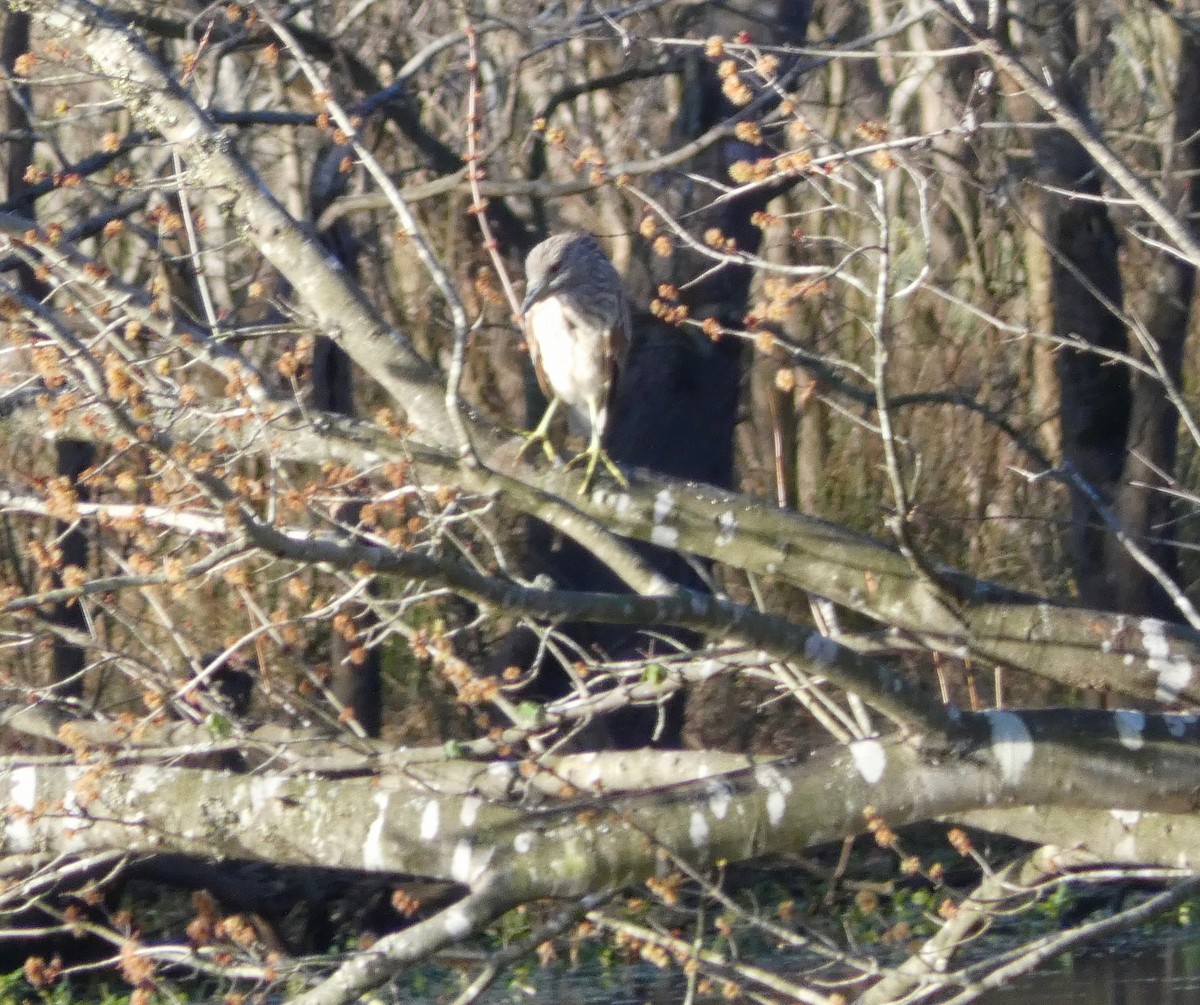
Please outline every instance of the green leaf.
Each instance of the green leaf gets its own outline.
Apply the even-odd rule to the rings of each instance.
[[[211,737],[216,740],[221,740],[229,738],[233,732],[232,723],[225,715],[214,712],[207,717],[205,723]]]
[[[523,701],[516,708],[521,725],[526,728],[535,728],[543,724],[545,720],[545,711],[541,704],[531,701]]]
[[[651,663],[646,666],[642,673],[642,680],[648,683],[656,685],[661,684],[666,678],[667,673],[666,669],[662,664],[656,663]]]

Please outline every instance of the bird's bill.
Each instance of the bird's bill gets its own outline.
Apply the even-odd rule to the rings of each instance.
[[[521,314],[527,313],[529,309],[541,296],[547,289],[549,285],[549,277],[545,277],[530,286],[527,290],[521,306]]]

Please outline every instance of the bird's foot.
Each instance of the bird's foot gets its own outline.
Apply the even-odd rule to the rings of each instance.
[[[519,449],[514,460],[519,461],[534,444],[540,442],[544,453],[552,464],[558,464],[560,459],[558,454],[552,445],[546,432],[538,429],[531,431],[517,431],[518,435],[524,437],[525,441]]]
[[[587,465],[583,480],[578,490],[578,495],[584,495],[588,492],[598,464],[602,462],[614,479],[624,488],[629,488],[629,482],[624,474],[603,449],[596,445],[576,455],[567,462],[566,469],[570,468],[586,459]]]

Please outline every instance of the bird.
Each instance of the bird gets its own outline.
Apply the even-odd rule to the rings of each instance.
[[[631,331],[630,307],[622,278],[593,234],[575,229],[553,235],[535,246],[528,254],[525,265],[527,288],[522,306],[527,342],[538,382],[549,403],[543,417],[520,452],[540,440],[549,457],[555,458],[546,433],[560,403],[567,409],[569,432],[588,438],[588,448],[567,462],[569,467],[586,459],[587,466],[579,494],[586,494],[600,461],[624,487],[629,486],[625,476],[601,448],[614,393],[627,357]]]

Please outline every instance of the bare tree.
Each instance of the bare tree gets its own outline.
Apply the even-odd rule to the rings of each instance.
[[[1181,375],[1199,247],[1194,231],[1196,10],[1135,3],[1103,22],[1066,3],[777,4],[767,12],[679,3],[447,9],[435,4],[205,5],[9,0],[6,19],[9,185],[0,215],[0,314],[5,322],[3,675],[4,907],[32,985],[93,970],[33,941],[83,931],[140,996],[180,973],[307,1002],[347,1002],[522,907],[529,930],[479,965],[464,1002],[520,957],[597,938],[743,994],[809,1002],[969,999],[1045,958],[1034,942],[957,961],[960,946],[1065,884],[1139,882],[1147,892],[1108,921],[1043,935],[1058,952],[1166,910],[1194,891],[1199,618],[1189,598],[1193,450],[1200,438]],[[605,448],[624,479],[598,466],[590,479],[521,445],[541,410],[522,349],[520,260],[549,231],[594,232],[621,272],[635,310],[629,364],[613,401]],[[845,939],[857,860],[848,843],[861,833],[939,905],[940,923],[887,936],[923,945],[900,964]],[[727,869],[840,842],[845,854],[816,859],[830,910],[748,909]],[[192,892],[185,931],[109,911],[104,898],[133,878]],[[706,944],[728,924],[789,947],[796,962],[786,979]],[[669,925],[624,911],[616,894],[634,888],[672,913]],[[46,676],[58,646],[81,661],[67,691]],[[88,459],[64,473],[46,448],[75,443]],[[1081,692],[1106,692],[1117,711],[1074,708]],[[985,855],[971,827],[1014,838]],[[968,871],[947,879],[941,839]]]

